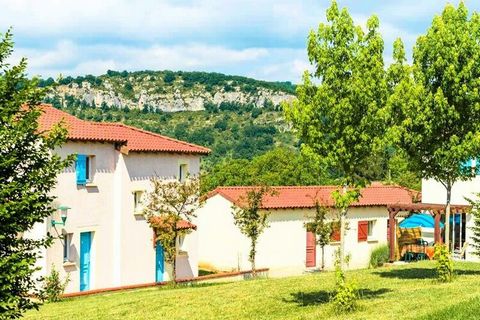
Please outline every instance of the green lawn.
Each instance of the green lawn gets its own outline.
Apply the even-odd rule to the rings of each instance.
[[[434,264],[430,262],[422,262],[399,267],[347,272],[348,278],[356,282],[361,291],[360,310],[352,314],[336,316],[327,302],[329,293],[334,284],[333,273],[323,273],[278,279],[269,279],[175,288],[155,288],[129,291],[67,299],[58,303],[46,304],[39,310],[27,313],[27,319],[186,319],[190,320],[203,319],[360,319],[478,319],[480,312],[480,264],[460,263],[455,264],[457,275],[453,283],[441,284],[435,282]]]

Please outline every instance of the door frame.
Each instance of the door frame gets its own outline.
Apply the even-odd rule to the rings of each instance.
[[[163,247],[161,245],[160,241],[157,241],[155,245],[155,282],[160,282],[164,281],[165,266],[164,255]],[[161,261],[159,261],[160,256],[161,257]],[[161,251],[161,255],[159,254]]]
[[[92,255],[93,231],[83,231],[85,232],[80,232],[80,245],[79,278],[79,290],[81,291],[85,291],[90,290],[92,283],[92,259],[93,261]],[[88,264],[88,268],[87,272],[88,274],[87,279],[88,282],[82,290],[82,285],[83,261],[83,253],[84,247],[82,244],[82,235],[89,235],[88,257],[89,259]]]

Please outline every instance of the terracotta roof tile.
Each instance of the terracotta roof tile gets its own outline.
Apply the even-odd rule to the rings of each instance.
[[[184,230],[191,229],[196,230],[197,228],[198,227],[194,224],[186,220],[182,219],[183,220],[179,220],[176,225],[177,226],[177,230]],[[150,220],[148,221],[151,221],[155,223],[161,223],[162,220],[163,222],[163,218],[159,216],[149,217]]]
[[[68,132],[68,139],[74,140],[93,141],[119,142],[127,145],[129,151],[144,152],[169,152],[192,153],[206,154],[210,153],[210,149],[182,141],[171,138],[118,123],[95,122],[82,120],[55,108],[50,105],[41,105],[43,113],[39,120],[39,126],[41,131],[47,131],[51,129],[54,124],[64,121]]]
[[[263,205],[264,209],[310,208],[313,208],[316,198],[322,204],[326,206],[333,206],[334,202],[331,195],[333,191],[338,190],[338,186],[296,186],[288,187],[280,186],[271,188],[276,191],[274,195],[269,195],[264,198]],[[358,207],[375,206],[385,206],[400,203],[413,203],[413,199],[419,197],[419,192],[398,186],[390,185],[384,185],[376,183],[364,188],[361,192],[361,196],[358,202],[353,203],[352,206]],[[207,196],[210,197],[219,194],[236,205],[239,205],[249,191],[255,187],[218,187]]]

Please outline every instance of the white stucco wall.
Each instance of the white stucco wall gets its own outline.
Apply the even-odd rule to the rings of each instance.
[[[73,234],[70,249],[71,263],[63,264],[63,240],[57,239],[38,262],[42,269],[38,275],[48,275],[53,264],[64,279],[69,273],[70,281],[65,292],[78,292],[80,287],[79,265],[80,261],[80,232],[93,232],[91,255],[90,289],[106,288],[125,285],[155,282],[155,249],[153,245],[153,232],[143,217],[134,214],[134,202],[133,191],[147,191],[151,189],[150,177],[172,178],[178,175],[180,164],[187,164],[189,172],[193,175],[199,174],[200,156],[164,153],[140,153],[132,152],[127,155],[122,154],[110,143],[76,142],[69,141],[56,152],[63,157],[72,154],[95,155],[93,181],[90,186],[77,186],[75,168],[74,164],[60,174],[53,194],[57,197],[56,205],[66,205],[71,208],[65,226],[50,227],[50,218],[45,223],[36,225],[25,237],[41,237],[48,231],[57,236],[66,233]],[[186,252],[177,261],[178,277],[190,277],[198,275],[196,231],[186,236],[183,248]],[[167,267],[163,278],[169,280]],[[60,221],[58,213],[53,219]]]
[[[152,187],[150,179],[156,176],[166,179],[171,179],[178,176],[180,164],[187,164],[190,175],[199,175],[200,156],[191,155],[150,153],[131,153],[124,157],[124,168],[120,171],[124,172],[122,183],[125,187],[122,196],[121,243],[121,263],[122,277],[121,284],[143,283],[155,281],[155,249],[153,245],[153,232],[143,216],[134,215],[134,191],[151,191]],[[189,253],[177,258],[177,278],[198,276],[197,251],[195,237],[197,233],[193,232],[185,237],[184,249]],[[169,270],[165,267],[164,280],[170,279]],[[142,275],[137,271],[140,264],[146,270]]]
[[[196,221],[198,226],[199,264],[205,263],[222,270],[238,269],[243,270],[250,269],[250,263],[248,259],[250,244],[249,239],[242,235],[234,223],[232,213],[232,203],[227,200],[220,195],[215,195],[207,200],[203,207],[197,211],[198,217]],[[303,224],[308,221],[307,217],[313,215],[313,210],[285,209],[287,210],[273,210],[268,219],[270,225],[259,238],[256,262],[258,268],[268,267],[272,276],[298,274],[308,270],[305,266],[306,254],[306,230]],[[368,266],[371,250],[378,245],[387,243],[387,223],[388,215],[385,207],[370,207],[368,208],[352,208],[349,212],[348,224],[349,228],[346,234],[346,253],[351,255],[350,268],[362,268]],[[370,241],[358,242],[358,222],[362,220],[372,220],[376,221]],[[334,265],[333,254],[340,244],[334,243],[325,248],[325,254],[326,268],[332,269]],[[321,249],[317,245],[317,267],[321,266]]]
[[[451,203],[454,204],[468,204],[466,198],[473,199],[477,198],[476,194],[480,192],[480,176],[477,175],[476,177],[470,180],[457,182],[452,186]],[[440,183],[432,179],[424,179],[422,182],[422,202],[426,203],[445,204],[446,202],[446,191],[444,186]],[[473,243],[472,236],[472,231],[471,229],[474,225],[473,215],[467,214],[466,219],[465,239],[469,244]],[[469,245],[466,251],[466,260],[480,262],[480,258],[473,254],[473,247]]]

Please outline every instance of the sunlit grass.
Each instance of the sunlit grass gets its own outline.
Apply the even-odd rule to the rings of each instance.
[[[135,290],[68,299],[58,303],[47,304],[41,307],[39,311],[32,311],[27,314],[27,319],[187,319],[369,319],[470,319],[469,314],[480,315],[480,264],[468,263],[456,263],[457,276],[452,283],[442,284],[435,281],[434,263],[422,262],[399,267],[347,272],[348,279],[357,283],[362,297],[359,311],[346,315],[335,315],[328,303],[328,299],[334,284],[334,277],[332,273],[322,273],[278,279],[267,279],[200,286],[182,287],[173,289],[157,288]]]

